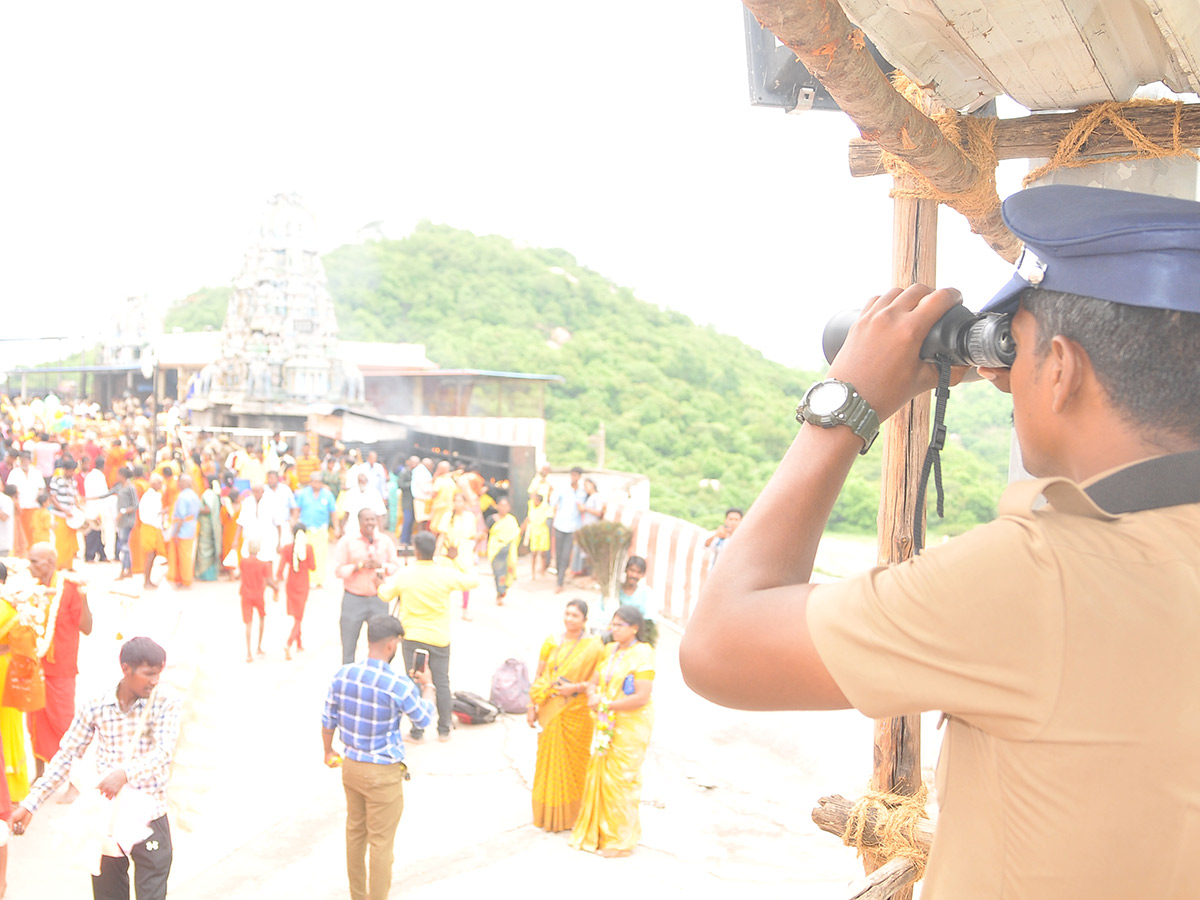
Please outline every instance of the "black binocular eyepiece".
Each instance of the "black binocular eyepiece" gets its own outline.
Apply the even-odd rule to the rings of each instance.
[[[976,314],[960,304],[951,309],[936,322],[923,342],[920,351],[920,359],[932,362],[939,353],[948,357],[951,365],[1005,368],[1011,367],[1016,351],[1011,332],[1011,315],[995,313]],[[856,309],[839,312],[829,320],[823,332],[822,347],[827,361],[831,363],[843,344],[860,311]]]

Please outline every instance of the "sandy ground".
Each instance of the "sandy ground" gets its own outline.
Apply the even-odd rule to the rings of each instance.
[[[681,681],[677,660],[678,634],[664,627],[658,650],[655,729],[644,774],[641,845],[629,859],[607,860],[568,848],[566,834],[547,834],[530,825],[530,789],[537,737],[520,716],[456,729],[450,742],[410,746],[405,815],[398,831],[392,897],[524,896],[570,883],[572,898],[610,898],[623,882],[665,898],[732,889],[742,898],[837,898],[862,871],[852,852],[811,824],[810,810],[824,793],[856,795],[870,777],[872,723],[857,713],[750,713],[719,708],[691,693]],[[175,855],[169,890],[172,898],[347,898],[344,862],[344,801],[338,772],[323,767],[319,726],[324,692],[341,659],[337,629],[340,586],[336,581],[313,593],[305,620],[305,652],[286,662],[282,650],[290,622],[280,604],[268,604],[267,655],[246,665],[236,585],[220,581],[180,593],[166,587],[137,599],[120,598],[106,590],[116,566],[76,564],[92,586],[95,629],[81,644],[80,697],[111,689],[120,675],[116,657],[122,640],[139,633],[157,638],[169,651],[164,683],[184,696],[187,708],[170,791]],[[595,602],[596,593],[578,588],[556,596],[550,579],[515,586],[505,607],[496,607],[490,587],[472,593],[473,622],[455,620],[452,641],[451,686],[487,695],[494,668],[511,656],[534,666],[542,640],[559,626],[564,601],[576,596]],[[56,832],[68,808],[50,802],[37,813],[28,834],[11,842],[8,870],[9,899],[90,897],[88,879]],[[822,572],[844,574],[872,563],[871,545],[825,542],[819,564]],[[924,757],[932,763],[938,735],[927,727]]]

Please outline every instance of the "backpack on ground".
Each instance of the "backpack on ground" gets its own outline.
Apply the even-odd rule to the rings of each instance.
[[[469,691],[454,691],[453,696],[453,714],[457,720],[465,724],[480,724],[489,723],[495,720],[500,712],[499,708],[482,697]]]
[[[490,699],[493,704],[506,713],[524,713],[530,703],[530,679],[525,664],[517,659],[509,658],[497,669],[492,678]]]

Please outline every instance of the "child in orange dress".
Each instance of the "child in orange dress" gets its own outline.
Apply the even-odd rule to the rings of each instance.
[[[285,648],[285,658],[291,660],[291,648],[294,643],[298,651],[303,650],[301,639],[301,624],[310,588],[310,572],[315,570],[314,548],[308,544],[305,526],[299,523],[294,526],[293,542],[281,548],[276,579],[284,582],[288,615],[295,620]]]
[[[269,585],[277,598],[277,584],[272,578],[272,570],[271,563],[258,559],[259,542],[251,539],[247,544],[248,555],[242,560],[240,590],[242,614],[245,625],[246,654],[246,663],[254,662],[251,652],[251,635],[253,615],[257,610],[259,619],[257,655],[265,655],[262,645],[265,623],[265,589]]]

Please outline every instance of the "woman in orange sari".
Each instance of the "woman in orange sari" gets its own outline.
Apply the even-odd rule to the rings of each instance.
[[[541,650],[536,679],[531,687],[527,719],[531,727],[541,726],[532,795],[534,825],[551,832],[569,829],[574,825],[579,809],[590,750],[593,723],[587,704],[587,689],[603,647],[598,638],[586,633],[587,604],[581,600],[572,600],[566,605],[563,634],[547,638]]]
[[[630,856],[640,837],[641,771],[652,729],[654,714],[650,697],[655,673],[654,638],[653,627],[635,606],[620,606],[611,622],[613,642],[608,645],[588,688],[588,706],[595,711],[596,719],[580,811],[570,839],[570,846],[609,857]]]
[[[234,484],[234,478],[226,474],[220,496],[220,526],[221,540],[220,557],[218,562],[219,570],[224,571],[231,571],[235,567],[226,567],[224,561],[231,551],[235,549],[235,539],[237,531],[237,517],[240,504],[239,498],[240,493]]]

